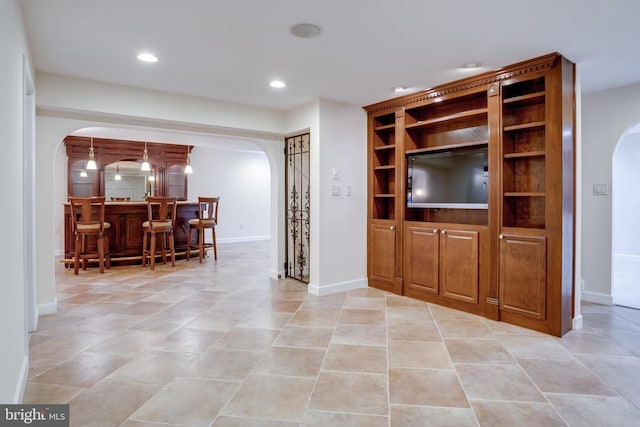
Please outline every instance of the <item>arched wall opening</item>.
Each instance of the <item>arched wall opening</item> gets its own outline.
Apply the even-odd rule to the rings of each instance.
[[[640,121],[627,130],[619,140],[614,150],[612,162],[612,267],[612,304],[640,309],[640,224],[637,219],[640,211],[640,197],[638,197],[638,183],[640,181]]]
[[[195,173],[189,180],[189,199],[194,200],[200,195],[218,195],[222,197],[220,211],[221,223],[217,235],[219,243],[271,239],[271,276],[276,277],[281,274],[284,256],[284,245],[282,227],[284,221],[278,208],[283,204],[284,163],[282,154],[283,140],[240,137],[203,132],[188,132],[140,126],[123,126],[116,123],[94,122],[56,117],[39,117],[37,129],[38,150],[37,157],[37,221],[39,229],[37,233],[38,281],[38,306],[40,314],[54,313],[58,307],[55,298],[55,257],[60,255],[64,247],[63,239],[64,235],[62,203],[66,201],[67,175],[66,155],[63,139],[70,134],[91,135],[95,137],[161,142],[194,145],[191,160]],[[227,210],[225,214],[225,198],[227,203]]]

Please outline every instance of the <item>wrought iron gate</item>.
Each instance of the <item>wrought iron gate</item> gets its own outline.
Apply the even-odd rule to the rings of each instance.
[[[287,244],[285,268],[287,276],[309,284],[309,250],[310,228],[310,183],[309,179],[310,157],[310,133],[285,138],[287,208]]]

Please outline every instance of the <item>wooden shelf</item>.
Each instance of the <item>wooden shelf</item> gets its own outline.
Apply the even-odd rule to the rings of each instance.
[[[393,123],[391,124],[378,126],[374,127],[374,131],[381,131],[390,130],[395,128],[395,124]]]
[[[526,152],[512,153],[504,154],[504,158],[507,159],[516,159],[534,157],[542,157],[546,155],[546,151],[532,151],[530,152]]]
[[[409,130],[412,129],[417,129],[424,128],[440,124],[453,122],[453,121],[465,119],[477,116],[485,115],[489,112],[487,108],[480,108],[482,109],[477,109],[465,111],[445,116],[435,118],[427,120],[423,120],[408,124],[405,125],[405,129]]]
[[[438,146],[430,147],[408,150],[406,152],[407,155],[424,153],[429,152],[450,150],[452,149],[469,148],[487,146],[489,141],[483,140],[481,141],[474,141],[462,143],[445,145],[446,146]]]
[[[523,130],[527,130],[536,128],[543,127],[546,125],[546,121],[538,121],[534,122],[526,123],[515,125],[509,126],[505,126],[504,129],[505,132],[510,132]]]
[[[544,102],[545,94],[544,90],[539,92],[533,93],[504,99],[503,102],[505,105],[514,106],[529,105],[536,104]]]
[[[388,144],[390,145],[385,145],[374,147],[374,151],[379,151],[390,150],[395,149],[396,145],[394,144]]]
[[[380,194],[374,194],[374,197],[377,198],[395,198],[395,194],[387,194],[389,193],[382,194],[378,193]]]
[[[546,193],[542,192],[507,192],[503,193],[504,197],[545,197]]]
[[[384,165],[382,166],[378,166],[373,169],[375,170],[388,170],[395,169],[395,165]]]

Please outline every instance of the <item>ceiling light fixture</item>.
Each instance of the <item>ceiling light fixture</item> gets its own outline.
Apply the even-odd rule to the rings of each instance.
[[[403,86],[396,86],[392,88],[394,92],[398,93],[401,92],[405,91],[407,88]]]
[[[191,174],[193,173],[193,169],[190,163],[189,146],[187,146],[187,151],[186,160],[187,164],[186,165],[184,171],[185,174]]]
[[[136,57],[141,61],[151,63],[153,63],[158,62],[158,58],[154,55],[150,53],[141,53]]]
[[[116,173],[114,177],[114,180],[118,181],[122,180],[122,178],[119,171],[119,162],[117,162],[116,171]]]
[[[145,146],[143,154],[143,160],[140,171],[150,171],[151,169],[149,162],[148,152],[147,147],[147,142],[145,142]]]
[[[479,68],[482,64],[481,62],[475,61],[469,61],[471,62],[464,63],[462,66],[462,68],[467,69],[475,69]]]
[[[318,36],[322,33],[322,28],[316,24],[306,23],[300,23],[294,25],[290,27],[290,31],[294,36],[302,38],[312,38]]]
[[[270,81],[270,86],[274,88],[282,88],[286,87],[286,84],[283,82],[279,80],[275,80],[271,82]]]
[[[97,169],[97,165],[95,159],[94,149],[93,144],[93,138],[91,138],[90,143],[89,155],[89,159],[87,162],[86,169],[89,170],[95,170]]]

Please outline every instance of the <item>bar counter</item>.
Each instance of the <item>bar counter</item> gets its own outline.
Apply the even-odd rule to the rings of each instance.
[[[106,234],[109,239],[109,250],[112,262],[129,263],[140,262],[142,253],[143,236],[142,223],[148,219],[147,203],[143,201],[119,202],[105,202],[105,221],[111,225]],[[177,201],[177,217],[175,221],[174,234],[176,257],[186,254],[189,240],[193,246],[197,245],[197,233],[190,236],[188,221],[198,217],[198,202],[182,201]],[[64,238],[65,262],[72,260],[74,251],[74,238],[69,203],[64,203],[64,217],[65,229]],[[95,240],[87,242],[90,246],[95,245]]]

